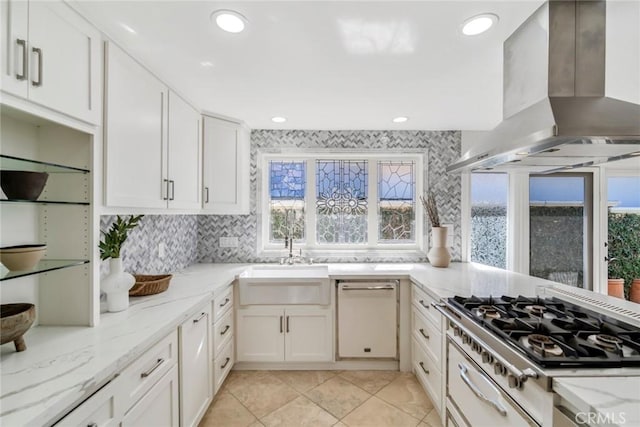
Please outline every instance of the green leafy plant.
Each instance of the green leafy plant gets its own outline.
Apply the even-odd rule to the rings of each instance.
[[[440,220],[438,211],[437,204],[434,193],[430,190],[425,200],[425,196],[420,196],[420,199],[428,216],[431,223],[432,227],[440,227]]]
[[[128,232],[137,227],[144,215],[132,216],[125,220],[118,215],[116,220],[107,231],[100,231],[104,237],[104,240],[101,240],[99,244],[101,261],[111,258],[119,258],[121,249],[128,236]]]
[[[609,258],[608,269],[608,278],[622,278],[625,282],[625,295],[627,295],[633,279],[640,278],[640,215],[636,214],[618,213],[613,213],[609,212],[608,217],[608,254]]]

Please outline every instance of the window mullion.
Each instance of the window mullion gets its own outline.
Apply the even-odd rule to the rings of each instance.
[[[317,247],[316,228],[316,160],[312,158],[305,159],[307,163],[306,172],[306,189],[305,200],[306,220],[305,224],[306,246],[309,247]]]
[[[368,166],[368,200],[367,231],[368,229],[367,238],[367,246],[374,246],[378,241],[378,161],[376,158],[367,158]]]

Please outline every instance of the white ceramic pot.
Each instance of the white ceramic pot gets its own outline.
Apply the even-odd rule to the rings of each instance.
[[[431,233],[432,246],[427,255],[430,263],[435,267],[448,267],[451,260],[451,256],[446,246],[448,228],[444,227],[433,227]]]
[[[124,271],[121,258],[110,258],[110,273],[101,282],[101,288],[107,297],[107,310],[110,312],[119,312],[127,309],[129,305],[129,291],[135,283],[135,278],[130,274]]]

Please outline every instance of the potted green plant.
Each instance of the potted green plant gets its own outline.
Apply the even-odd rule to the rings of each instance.
[[[101,282],[101,289],[107,294],[107,310],[110,312],[117,312],[127,309],[129,304],[129,297],[128,293],[135,282],[134,276],[124,271],[120,255],[122,247],[127,239],[129,231],[137,227],[144,215],[130,216],[127,220],[118,215],[115,222],[111,225],[107,231],[101,231],[103,238],[99,244],[101,260],[109,260],[110,268],[109,274]]]
[[[609,284],[615,278],[624,282],[623,289],[623,293],[620,297],[626,296],[633,301],[640,303],[640,215],[631,213],[615,213],[609,212],[608,219],[608,255],[609,259],[608,270]]]
[[[448,228],[444,227],[441,227],[436,198],[433,192],[429,191],[427,197],[421,196],[420,198],[431,224],[431,236],[432,246],[427,255],[430,263],[435,267],[448,267],[451,259],[450,253],[446,246]]]

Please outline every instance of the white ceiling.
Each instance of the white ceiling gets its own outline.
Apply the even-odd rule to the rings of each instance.
[[[502,118],[502,42],[541,4],[542,0],[510,1],[332,1],[101,1],[79,0],[72,4],[92,22],[201,110],[244,120],[251,128],[320,129],[381,129],[480,130],[493,128]],[[225,33],[210,22],[209,15],[217,9],[233,9],[247,17],[249,22],[245,31],[239,34]],[[500,19],[496,27],[483,35],[471,37],[461,35],[460,26],[465,19],[483,12],[496,13]],[[402,125],[390,122],[395,116],[407,116],[411,119]],[[284,116],[289,120],[283,124],[271,123],[272,116]],[[201,62],[210,62],[213,66],[203,67]]]

